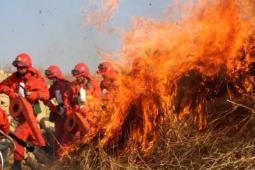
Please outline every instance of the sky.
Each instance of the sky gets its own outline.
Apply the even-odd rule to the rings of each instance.
[[[97,49],[99,48],[111,52],[116,50],[121,47],[121,43],[120,38],[116,35],[110,35],[103,32],[94,27],[88,26],[84,26],[84,20],[86,13],[82,12],[83,8],[88,6],[89,0],[4,0],[0,0],[0,19],[1,23],[0,30],[0,68],[7,66],[11,66],[12,62],[19,53],[26,52],[32,56],[34,66],[43,69],[47,68],[50,64],[55,64],[61,67],[64,72],[68,72],[79,62],[85,62],[94,73],[98,64],[102,59],[98,54]],[[120,0],[120,4],[118,8],[114,13],[113,19],[106,26],[120,28],[127,31],[131,25],[130,20],[135,16],[139,16],[148,18],[159,19],[166,7],[170,4],[171,0]]]

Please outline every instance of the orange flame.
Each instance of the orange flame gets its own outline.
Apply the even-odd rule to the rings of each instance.
[[[110,93],[106,113],[107,121],[100,120],[104,122],[96,132],[100,131],[104,131],[104,135],[99,144],[106,148],[111,148],[122,153],[137,151],[145,155],[152,150],[157,139],[158,132],[163,122],[173,114],[179,120],[187,116],[193,116],[194,122],[198,125],[199,129],[204,129],[207,125],[206,103],[210,99],[210,95],[218,95],[223,88],[223,95],[230,95],[230,97],[235,97],[235,95],[244,95],[252,91],[254,86],[251,82],[254,74],[251,73],[255,55],[255,35],[253,31],[254,27],[254,10],[255,4],[248,0],[205,0],[192,4],[197,8],[192,8],[190,15],[182,15],[186,17],[176,22],[167,21],[163,23],[139,17],[133,19],[133,28],[123,36],[123,47],[121,51],[122,57],[128,64],[120,66],[120,73],[117,80],[118,88]]]

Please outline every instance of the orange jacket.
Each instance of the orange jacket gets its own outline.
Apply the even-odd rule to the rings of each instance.
[[[109,92],[113,91],[117,89],[117,72],[115,71],[110,71],[112,72],[108,72],[108,73],[103,75],[103,79],[100,84],[100,86],[102,93],[102,98],[103,102],[104,102],[108,101],[110,96]],[[105,105],[106,104],[102,105],[105,106]]]
[[[63,79],[59,79],[51,85],[49,89],[50,97],[48,102],[46,103],[48,107],[49,107],[52,112],[58,112],[57,107],[51,101],[51,99],[55,98],[57,99],[56,92],[58,89],[62,98],[63,103],[58,103],[58,104],[63,106],[65,113],[65,114],[69,115],[72,111],[71,104],[72,95],[71,84],[72,83],[67,80]]]
[[[10,97],[14,97],[18,92],[19,87],[19,83],[23,82],[25,85],[24,89],[28,94],[26,97],[31,104],[33,104],[35,100],[40,100],[44,101],[48,100],[49,96],[49,94],[45,80],[40,74],[37,70],[32,67],[28,69],[28,71],[24,76],[20,76],[18,73],[18,72],[13,73],[11,76],[4,80],[0,83],[0,93],[4,93]]]
[[[79,106],[78,98],[79,94],[81,88],[83,88],[87,91],[86,92],[87,97],[91,97],[97,100],[97,101],[101,100],[102,95],[101,92],[100,88],[96,80],[91,77],[89,83],[87,85],[83,84],[80,84],[76,81],[72,82],[72,95],[73,93],[72,102],[72,106],[73,108],[77,108],[77,106]]]
[[[101,90],[105,89],[109,91],[110,91],[116,88],[116,82],[115,81],[117,80],[114,79],[106,78],[102,80],[100,84],[100,86]]]

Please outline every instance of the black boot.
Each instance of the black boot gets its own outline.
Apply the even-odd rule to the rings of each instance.
[[[22,170],[21,162],[22,164],[21,160],[15,160],[12,166],[11,165],[11,170]]]

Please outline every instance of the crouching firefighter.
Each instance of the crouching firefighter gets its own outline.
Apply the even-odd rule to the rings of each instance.
[[[18,123],[14,133],[17,137],[24,141],[28,141],[34,145],[40,147],[45,148],[46,143],[41,133],[35,118],[36,115],[41,112],[39,104],[39,100],[46,101],[48,100],[49,96],[45,80],[40,74],[32,65],[32,61],[30,55],[23,53],[18,55],[12,64],[17,68],[17,71],[0,83],[0,93],[4,93],[9,96],[10,100],[10,112],[12,116]],[[14,154],[14,163],[11,169],[21,169],[21,162],[24,158],[24,147],[15,142],[16,148]],[[20,108],[23,109],[25,110],[20,110]],[[25,106],[21,107],[20,105]]]
[[[49,120],[55,124],[55,143],[56,155],[58,159],[62,156],[64,147],[69,144],[69,141],[72,141],[66,137],[71,135],[65,133],[69,133],[64,130],[64,126],[66,118],[71,114],[72,110],[71,105],[70,107],[71,91],[71,84],[68,80],[64,79],[64,77],[59,67],[54,65],[50,65],[45,71],[45,74],[48,79],[52,81],[52,84],[49,89],[50,96],[49,101],[45,103],[50,109],[51,113],[50,114]],[[52,99],[56,100],[57,104],[52,103]]]

